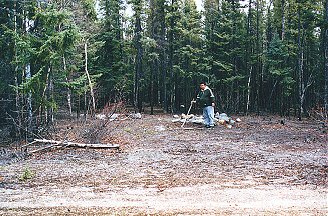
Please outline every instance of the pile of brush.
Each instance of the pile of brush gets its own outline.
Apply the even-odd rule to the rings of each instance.
[[[185,122],[189,122],[197,124],[204,124],[204,121],[203,116],[199,116],[192,114],[187,115],[185,114],[181,114],[180,116],[178,115],[173,115],[174,120],[173,118],[172,122],[174,123],[179,122],[183,123]],[[237,122],[241,122],[241,120],[240,118],[236,118],[235,120],[231,117],[230,117],[225,113],[216,113],[215,116],[214,120],[216,123],[217,124],[223,125],[228,128],[232,128],[233,126]]]

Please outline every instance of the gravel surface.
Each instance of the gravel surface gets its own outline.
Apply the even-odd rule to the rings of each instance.
[[[127,215],[131,214],[148,215],[193,215],[197,214],[212,215],[327,215],[328,157],[327,145],[328,138],[321,123],[309,120],[301,122],[285,118],[283,126],[279,117],[239,117],[243,120],[231,129],[220,126],[210,129],[187,123],[183,130],[180,123],[172,123],[169,115],[145,116],[141,119],[127,120],[123,123],[116,122],[104,127],[98,137],[92,137],[102,142],[115,142],[121,145],[121,151],[106,150],[62,148],[38,153],[28,157],[14,148],[0,148],[0,215]],[[52,138],[59,139],[63,137],[74,141],[87,142],[89,133],[96,131],[98,122],[82,126],[76,122],[63,122],[56,129]],[[31,172],[31,178],[23,178],[25,172]]]

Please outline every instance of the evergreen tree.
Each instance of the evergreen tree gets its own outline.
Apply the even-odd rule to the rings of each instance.
[[[195,96],[195,86],[198,86],[197,78],[201,72],[200,67],[203,41],[201,36],[202,34],[201,17],[199,12],[198,12],[194,1],[190,0],[184,0],[181,12],[182,13],[181,17],[176,24],[177,26],[177,32],[176,32],[179,43],[176,48],[175,54],[173,58],[177,61],[173,66],[174,67],[174,71],[177,75],[177,82],[175,87],[180,94],[176,96],[177,104],[184,104],[188,105],[190,100]],[[191,82],[193,85],[189,86]]]
[[[195,95],[200,80],[208,81],[216,94],[219,111],[232,112],[256,112],[267,111],[289,116],[291,111],[300,118],[314,107],[327,107],[327,61],[326,57],[327,37],[327,0],[250,0],[246,1],[234,0],[204,0],[204,13],[199,12],[193,0],[151,0],[147,1],[135,0],[128,2],[132,10],[131,14],[125,12],[124,2],[120,0],[101,0],[98,15],[95,6],[96,0],[12,1],[0,1],[0,44],[2,48],[0,55],[0,102],[0,116],[2,123],[9,116],[13,117],[17,130],[17,135],[26,134],[26,127],[30,132],[39,126],[51,123],[56,110],[64,106],[68,108],[70,114],[75,110],[79,113],[83,108],[85,113],[103,107],[106,103],[123,98],[140,111],[150,103],[152,114],[155,106],[159,106],[166,112],[186,112],[184,108]]]
[[[206,63],[204,68],[208,70],[208,79],[214,86],[218,94],[217,97],[221,105],[224,105],[223,110],[230,111],[236,110],[242,106],[241,102],[241,92],[243,92],[245,88],[245,83],[243,83],[245,76],[244,54],[246,38],[245,20],[245,16],[240,9],[241,7],[238,1],[227,1],[223,0],[217,3],[209,1],[206,2],[205,7],[205,22],[206,50],[204,59]]]
[[[127,78],[125,77],[131,78],[131,74],[128,69],[125,61],[126,57],[126,53],[124,51],[126,45],[123,36],[123,16],[122,18],[123,2],[120,0],[102,0],[101,3],[104,14],[104,18],[102,20],[102,27],[99,34],[98,39],[98,44],[100,41],[101,45],[96,53],[97,59],[94,70],[103,75],[102,76],[100,81],[101,89],[99,93],[104,100],[100,101],[102,105],[103,104],[110,99],[116,98],[112,96],[117,94],[121,91],[127,91],[127,89],[122,89],[125,85],[121,82]]]
[[[138,110],[140,113],[142,110],[143,97],[142,92],[142,82],[144,78],[143,65],[143,55],[142,36],[142,15],[144,6],[144,2],[141,0],[131,0],[130,3],[131,4],[134,11],[134,23],[135,27],[134,32],[134,45],[136,50],[135,63],[135,72],[134,93],[134,105]]]

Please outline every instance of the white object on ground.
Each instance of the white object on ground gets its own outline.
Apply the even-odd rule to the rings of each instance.
[[[102,120],[106,120],[107,118],[108,117],[104,114],[96,114],[96,118]]]
[[[131,117],[135,119],[141,119],[142,117],[141,113],[134,113],[136,114],[131,114]]]
[[[157,126],[153,127],[155,128],[155,131],[159,132],[167,130],[166,129],[166,127],[162,125]]]
[[[120,114],[117,114],[115,113],[109,116],[111,122],[112,121],[113,121],[118,118]]]

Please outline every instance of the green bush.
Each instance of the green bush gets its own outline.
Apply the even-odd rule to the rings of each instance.
[[[33,178],[35,174],[29,169],[31,168],[25,167],[23,171],[23,172],[19,178],[20,181],[25,181]]]

